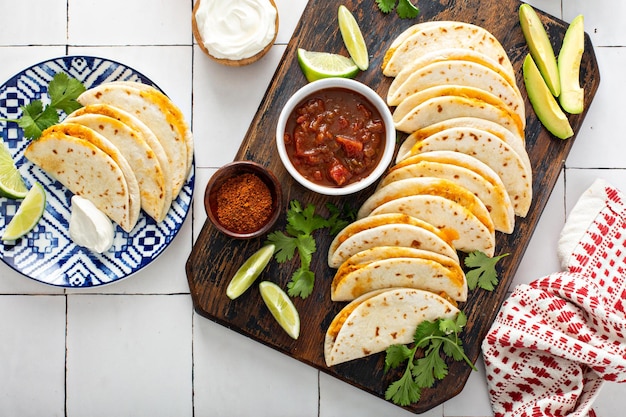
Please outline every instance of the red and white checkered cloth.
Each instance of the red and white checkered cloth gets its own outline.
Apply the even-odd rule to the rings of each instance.
[[[581,197],[568,218],[560,238],[558,252],[564,271],[537,280],[528,285],[519,285],[504,303],[482,345],[491,402],[496,417],[587,416],[604,381],[626,382],[626,196],[603,180],[597,180]]]

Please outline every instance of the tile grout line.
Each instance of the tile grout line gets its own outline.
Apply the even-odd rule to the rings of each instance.
[[[67,293],[64,294],[65,306],[65,335],[64,340],[65,348],[64,363],[64,400],[63,402],[64,406],[64,416],[68,417],[68,405],[67,407],[68,399],[68,386],[67,382],[68,376],[68,340],[69,318],[68,312],[69,308],[69,302]]]
[[[192,417],[195,417],[196,406],[195,403],[195,339],[194,335],[195,323],[195,316],[192,302],[191,315],[191,368],[191,413]],[[194,131],[194,78],[195,54],[193,31],[190,31],[191,55],[190,77],[191,91],[189,122],[191,131]],[[191,210],[191,248],[193,248],[195,232],[195,210],[196,198],[192,199],[190,210]],[[190,0],[190,14],[192,14],[194,0]],[[194,160],[195,158],[195,148],[194,150]]]
[[[65,305],[65,333],[64,342],[65,346],[64,353],[65,353],[64,360],[64,372],[63,407],[64,416],[68,417],[68,346],[69,318],[69,299],[67,290],[63,290]],[[66,0],[66,20],[65,22],[66,26],[65,30],[66,34],[65,55],[68,55],[69,51],[69,0]]]

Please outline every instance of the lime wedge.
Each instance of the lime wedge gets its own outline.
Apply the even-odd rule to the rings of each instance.
[[[341,34],[345,45],[351,57],[358,67],[360,69],[364,71],[369,67],[369,60],[367,48],[362,33],[356,20],[352,14],[345,6],[341,5],[338,10],[338,21]]]
[[[13,158],[3,142],[0,141],[0,194],[3,196],[15,199],[20,199],[25,197],[28,191],[28,189],[25,184],[21,175],[14,164]]]
[[[264,246],[257,251],[246,260],[237,271],[231,280],[226,290],[226,294],[232,301],[241,295],[250,287],[270,261],[275,249],[275,245],[269,244]]]
[[[309,51],[299,48],[297,56],[300,65],[305,76],[309,82],[324,78],[338,77],[345,78],[353,78],[359,71],[359,69],[351,58],[337,54]]]
[[[300,330],[300,319],[297,310],[288,295],[277,285],[268,281],[262,281],[259,285],[260,292],[263,300],[273,316],[282,328],[286,331],[288,335],[294,339],[298,338]]]
[[[44,189],[39,183],[35,183],[27,193],[24,199],[21,203],[16,213],[7,226],[1,239],[5,241],[11,241],[16,240],[26,234],[34,228],[41,218],[45,210],[46,202],[46,194]]]

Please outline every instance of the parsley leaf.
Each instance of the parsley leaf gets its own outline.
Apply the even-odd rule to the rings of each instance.
[[[356,219],[356,212],[350,211],[345,205],[341,211],[330,202],[326,206],[330,214],[328,219],[316,213],[316,208],[312,203],[303,208],[301,203],[296,200],[292,200],[287,211],[287,221],[286,232],[276,231],[269,234],[266,243],[271,243],[275,245],[274,256],[277,262],[282,263],[292,260],[297,253],[300,259],[300,267],[293,274],[290,281],[287,285],[289,296],[307,298],[313,291],[315,276],[314,272],[310,269],[313,254],[318,250],[313,233],[317,230],[329,227],[331,234],[336,234],[352,220]]]
[[[39,138],[45,129],[59,122],[59,110],[68,114],[82,106],[76,100],[85,89],[84,85],[76,79],[70,78],[66,73],[57,73],[50,82],[48,86],[48,93],[51,103],[45,107],[41,100],[33,100],[32,102],[21,107],[22,111],[22,116],[17,119],[0,119],[0,120],[17,123],[24,131],[24,137],[31,139],[35,139]]]
[[[293,259],[297,251],[301,264],[299,269],[295,271],[287,285],[289,295],[293,297],[298,296],[305,299],[312,293],[314,281],[314,274],[310,269],[312,255],[316,250],[316,243],[312,233],[316,230],[326,227],[328,223],[325,218],[315,213],[315,205],[309,204],[304,209],[299,201],[292,200],[287,213],[287,233],[276,231],[268,235],[267,242],[275,244],[275,259],[280,263]]]
[[[287,285],[288,291],[289,296],[299,296],[304,299],[308,297],[312,292],[314,285],[315,274],[307,267],[302,266],[293,274],[292,279]]]
[[[376,2],[379,8],[382,12],[386,14],[390,12],[395,8],[396,2],[398,0],[376,0]]]
[[[383,13],[388,14],[395,8],[397,13],[400,18],[405,19],[414,18],[418,16],[420,11],[412,2],[411,0],[375,0],[379,8]]]
[[[420,400],[422,389],[432,387],[436,381],[444,378],[448,373],[448,367],[442,355],[442,351],[445,356],[450,357],[457,361],[464,360],[474,371],[476,369],[464,352],[459,335],[468,320],[462,311],[454,318],[441,318],[434,321],[424,321],[417,326],[414,336],[414,344],[413,348],[403,345],[393,345],[386,349],[385,364],[385,372],[392,368],[396,368],[406,361],[407,363],[405,371],[400,379],[391,383],[385,393],[385,398],[400,406],[407,406]],[[415,357],[418,349],[422,349],[423,354],[420,358]]]
[[[330,214],[328,221],[329,232],[332,237],[338,233],[350,223],[356,220],[357,215],[357,211],[346,204],[345,203],[341,211],[340,209],[330,202],[325,205]]]
[[[300,259],[300,268],[294,272],[287,286],[289,296],[307,298],[313,291],[315,276],[314,272],[310,269],[313,254],[318,250],[313,233],[318,230],[329,227],[331,234],[336,234],[351,221],[356,220],[356,212],[344,206],[342,211],[330,202],[326,204],[329,214],[328,219],[316,213],[316,208],[312,203],[304,207],[298,200],[292,200],[287,211],[286,220],[287,218],[286,232],[276,231],[269,234],[266,243],[271,243],[275,245],[274,256],[277,262],[282,263],[292,260],[297,253]]]
[[[397,8],[397,12],[400,18],[406,19],[411,18],[416,18],[419,14],[419,9],[409,0],[399,0]]]
[[[70,78],[66,73],[57,73],[50,82],[47,90],[51,100],[50,106],[54,108],[62,111],[68,114],[82,107],[82,105],[75,100],[85,91],[84,85],[79,81],[73,78]]]
[[[290,204],[290,208],[287,213],[287,220],[288,224],[287,228],[288,232],[294,236],[303,235],[309,235],[315,230],[323,228],[327,226],[327,220],[322,216],[315,214],[315,205],[309,204],[303,209],[300,202],[294,199]]]
[[[45,129],[59,122],[59,116],[55,109],[49,106],[44,109],[42,101],[36,100],[22,107],[22,117],[16,121],[20,127],[24,130],[24,135],[28,138],[38,138]]]
[[[466,267],[473,268],[466,273],[468,288],[472,290],[478,287],[488,291],[493,291],[498,283],[499,281],[496,269],[495,267],[497,262],[504,257],[509,255],[508,253],[495,257],[490,258],[487,255],[480,251],[475,251],[468,254],[464,261]]]

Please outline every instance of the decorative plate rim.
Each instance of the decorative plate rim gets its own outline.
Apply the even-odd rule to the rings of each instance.
[[[47,195],[47,206],[44,215],[34,230],[15,242],[0,242],[0,257],[5,264],[20,274],[43,284],[65,288],[90,288],[113,284],[133,275],[153,262],[168,248],[182,227],[192,206],[195,183],[195,156],[185,184],[178,197],[174,200],[165,220],[157,224],[142,211],[134,229],[128,234],[116,225],[113,247],[102,255],[77,245],[69,238],[68,226],[70,209],[69,200],[73,194],[25,158],[22,153],[29,140],[23,138],[23,132],[15,123],[5,122],[0,127],[0,139],[5,143],[22,175],[29,186],[36,181],[43,185]],[[84,83],[87,88],[109,81],[120,80],[140,81],[161,90],[156,84],[143,74],[127,65],[111,59],[87,55],[68,55],[41,61],[18,72],[0,85],[0,117],[13,118],[19,116],[19,107],[35,99],[45,101],[48,82],[56,72],[62,71]],[[2,197],[0,201],[0,230],[8,223],[19,205],[20,200],[12,200]]]

